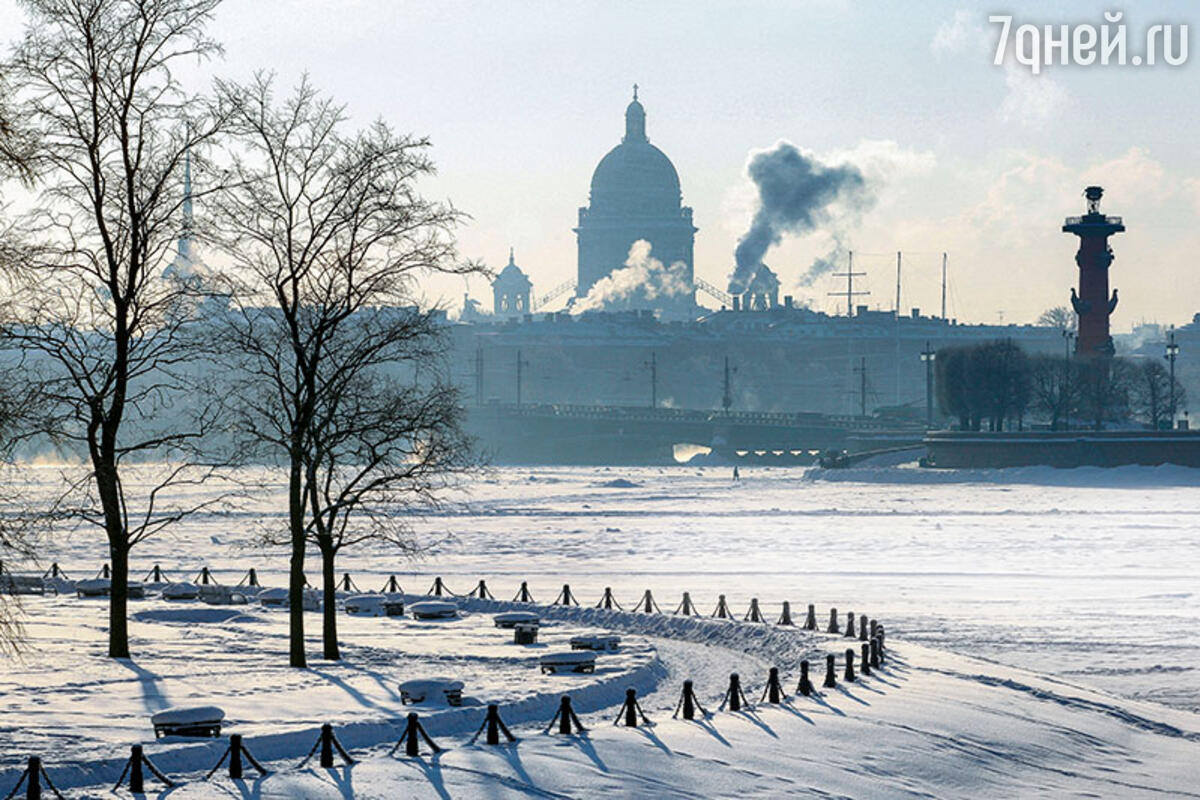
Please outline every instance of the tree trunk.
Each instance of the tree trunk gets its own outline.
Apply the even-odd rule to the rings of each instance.
[[[336,584],[335,566],[336,550],[331,542],[323,537],[319,547],[322,560],[323,584],[323,658],[327,660],[340,660],[340,655],[337,632]]]
[[[127,608],[128,602],[129,546],[124,542],[110,542],[111,574],[109,616],[109,658],[129,658]]]
[[[304,625],[304,604],[306,539],[304,527],[304,505],[302,495],[301,464],[298,456],[293,455],[289,479],[289,522],[291,537],[291,549],[289,581],[289,666],[297,668],[306,668]]]

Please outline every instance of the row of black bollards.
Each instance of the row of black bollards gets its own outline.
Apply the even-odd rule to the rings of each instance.
[[[876,638],[883,638],[882,626],[875,620],[859,617],[857,621],[854,612],[847,612],[845,627],[840,626],[836,608],[831,608],[827,633],[840,634],[867,643]],[[449,591],[442,578],[438,575],[426,595],[438,597],[463,596],[487,600],[496,600],[483,579],[465,596]],[[632,611],[643,613],[663,613],[648,588]],[[686,616],[703,616],[687,591],[672,614]],[[610,587],[605,587],[603,595],[594,608],[609,610],[624,610]],[[717,619],[736,620],[724,595],[718,595],[717,605],[710,616]],[[757,598],[751,598],[749,609],[742,617],[743,621],[764,623],[768,621],[762,612]],[[569,584],[564,584],[552,605],[580,606]],[[170,583],[169,574],[156,563],[144,580],[153,583]],[[527,582],[523,581],[512,602],[536,604]],[[203,585],[220,584],[208,566],[202,567],[193,582]],[[783,601],[781,615],[775,624],[781,626],[795,626],[789,602]],[[815,606],[809,603],[805,620],[801,627],[806,630],[818,630]],[[337,587],[343,592],[361,592],[349,573],[344,573]],[[252,567],[237,585],[257,588],[261,586],[256,570]],[[396,575],[391,575],[380,591],[384,593],[404,593]],[[54,562],[43,577],[67,577],[66,573]],[[96,577],[111,578],[111,568],[105,563]],[[305,585],[310,586],[306,578]]]

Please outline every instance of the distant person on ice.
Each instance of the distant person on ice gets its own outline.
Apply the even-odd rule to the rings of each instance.
[[[733,468],[733,473],[732,477],[733,481],[740,481],[740,476],[738,466],[735,465]]]

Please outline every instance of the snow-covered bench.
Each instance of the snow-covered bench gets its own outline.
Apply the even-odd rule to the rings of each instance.
[[[571,651],[548,654],[538,659],[542,674],[553,674],[561,672],[588,673],[594,672],[596,656],[593,652],[583,651]]]
[[[258,602],[265,608],[278,608],[287,607],[289,603],[289,593],[287,589],[275,587],[263,590],[257,594]],[[305,589],[303,595],[303,608],[307,611],[315,611],[321,609],[321,598],[319,593],[312,589]]]
[[[408,610],[414,619],[449,619],[456,618],[458,614],[458,609],[455,603],[444,601],[422,601],[411,605]]]
[[[498,614],[493,617],[495,627],[505,629],[514,628],[517,624],[532,625],[540,625],[540,618],[537,613],[529,611],[513,611]]]
[[[33,575],[18,575],[6,572],[0,572],[0,594],[29,595],[44,595],[46,591],[46,584],[41,576]]]
[[[399,685],[401,696],[402,704],[421,703],[430,700],[444,699],[446,703],[452,706],[460,706],[462,702],[462,693],[464,686],[462,681],[446,678],[429,678],[427,679],[416,679],[403,682]]]
[[[615,651],[619,649],[621,638],[615,635],[582,635],[571,638],[570,645],[573,650],[608,651]]]
[[[196,707],[174,707],[163,710],[152,715],[151,719],[157,739],[165,736],[219,737],[225,712],[216,706],[198,706]]]
[[[165,600],[176,601],[185,601],[196,600],[199,596],[199,588],[194,584],[187,582],[165,584],[161,591],[161,595]]]
[[[111,580],[103,578],[88,579],[80,580],[75,583],[76,592],[78,597],[105,597],[109,595],[111,588]]]
[[[198,586],[198,595],[200,600],[209,605],[247,605],[250,599],[240,588],[215,584],[208,584]]]
[[[404,612],[404,605],[403,596],[398,594],[364,594],[350,597],[345,600],[344,607],[348,614],[362,616],[402,616]]]

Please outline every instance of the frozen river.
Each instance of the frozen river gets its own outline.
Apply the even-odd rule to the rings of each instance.
[[[499,468],[475,483],[469,495],[413,523],[430,550],[415,564],[380,549],[346,550],[339,565],[364,589],[378,589],[387,574],[397,574],[408,591],[423,591],[437,574],[460,593],[484,577],[497,596],[509,599],[525,579],[539,601],[548,603],[566,581],[583,603],[595,603],[608,585],[627,608],[649,587],[664,610],[672,610],[685,590],[709,613],[721,592],[740,615],[754,596],[775,616],[782,600],[801,610],[809,602],[884,619],[893,635],[1036,670],[1118,694],[1200,711],[1199,648],[1195,635],[1200,616],[1200,471],[1172,468],[934,472],[902,467],[829,472],[815,469],[747,469],[735,484],[726,468]],[[135,553],[135,572],[158,562],[186,578],[208,563],[223,580],[235,580],[253,565],[268,584],[282,584],[286,553],[254,545],[262,530],[283,524],[278,497],[235,511],[193,518],[176,533],[147,541]],[[75,577],[91,575],[105,558],[96,533],[76,532],[43,547],[43,559],[60,561]],[[56,473],[42,467],[37,479],[48,483]]]

